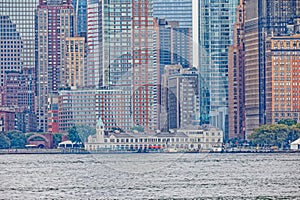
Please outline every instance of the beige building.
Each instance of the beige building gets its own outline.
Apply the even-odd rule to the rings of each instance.
[[[66,38],[65,53],[65,68],[63,76],[64,76],[64,83],[65,87],[69,87],[74,88],[83,87],[85,84],[85,38],[83,37],[69,37],[71,38]]]

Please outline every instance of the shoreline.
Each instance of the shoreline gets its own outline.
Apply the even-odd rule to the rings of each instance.
[[[124,151],[98,152],[93,152],[82,150],[74,150],[48,149],[33,149],[35,150],[29,149],[1,149],[0,151],[0,155],[24,155],[29,154],[27,155],[40,154],[46,155],[49,154],[205,154],[257,154],[289,154],[300,153],[300,151],[298,150],[277,150],[273,151],[269,150],[240,150],[230,151],[226,150],[221,152],[212,151],[194,152],[148,152]]]

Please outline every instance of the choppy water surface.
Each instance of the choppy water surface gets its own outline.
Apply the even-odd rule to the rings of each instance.
[[[286,198],[291,199],[300,199],[300,154],[117,154],[111,155],[0,155],[0,199],[137,199],[192,198],[210,198],[237,199],[241,198],[248,199]]]

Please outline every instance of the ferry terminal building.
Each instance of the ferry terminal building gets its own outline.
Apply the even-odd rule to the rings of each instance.
[[[179,130],[172,132],[159,132],[154,134],[133,132],[134,133],[123,133],[117,132],[105,134],[104,124],[99,117],[96,128],[96,135],[90,135],[85,145],[85,149],[88,151],[95,151],[93,152],[102,151],[132,151],[141,150],[141,151],[153,149],[158,149],[182,151],[202,151],[211,150],[216,147],[221,147],[223,143],[223,132],[216,128],[208,127],[200,129]]]

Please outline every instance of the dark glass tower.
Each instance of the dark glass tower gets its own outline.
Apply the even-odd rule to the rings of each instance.
[[[74,9],[74,11],[76,19],[76,30],[75,34],[78,36],[86,37],[87,33],[87,0],[73,0],[72,2]]]

